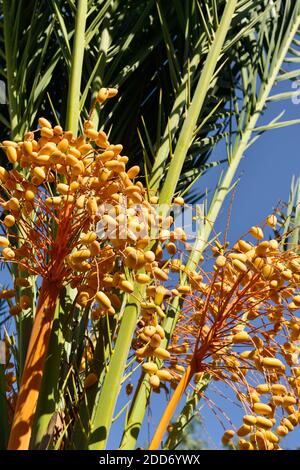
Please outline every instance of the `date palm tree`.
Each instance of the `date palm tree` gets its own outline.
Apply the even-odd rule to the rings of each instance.
[[[299,78],[299,50],[300,0],[280,0],[193,0],[165,2],[157,0],[51,0],[44,2],[33,0],[0,0],[1,81],[6,90],[6,104],[0,105],[1,139],[22,141],[27,131],[38,126],[38,118],[42,116],[78,136],[82,131],[92,109],[95,128],[109,132],[110,141],[121,142],[132,164],[138,163],[142,168],[142,177],[149,196],[159,194],[160,203],[170,204],[174,196],[183,196],[190,204],[204,200],[200,187],[204,187],[206,173],[213,168],[221,172],[218,183],[211,191],[212,196],[205,199],[205,218],[202,236],[197,239],[189,256],[188,267],[196,266],[212,235],[214,225],[225,199],[235,185],[240,162],[250,146],[267,131],[300,123],[300,120],[284,121],[282,112],[267,124],[259,123],[269,103],[292,98],[291,81]],[[151,392],[148,375],[142,373],[135,385],[135,392],[123,409],[117,400],[126,394],[119,388],[134,372],[132,365],[132,343],[139,315],[139,306],[122,302],[122,314],[116,319],[104,318],[95,326],[90,324],[88,310],[75,307],[75,290],[68,286],[60,290],[31,432],[30,448],[105,449],[111,430],[118,426],[122,416],[126,415],[121,442],[115,445],[125,450],[136,448]],[[39,279],[28,272],[35,287],[31,305],[0,333],[12,346],[18,388],[22,382],[30,337],[34,327],[39,294]],[[182,411],[165,444],[168,449],[175,448],[182,438],[182,432],[197,411],[199,390],[209,387],[210,377],[206,376],[194,392],[188,395]],[[84,344],[91,344],[97,353],[97,383],[78,396],[78,384],[84,381],[78,370],[85,353]],[[11,430],[12,416],[6,399],[5,382],[0,378],[1,447],[6,448]],[[178,299],[170,308],[164,321],[166,347],[176,324],[180,303]],[[119,97],[102,106],[96,100],[99,90],[104,87],[118,87]],[[216,146],[223,143],[224,159],[215,161],[214,153]],[[278,82],[286,85],[286,91],[278,93],[273,89]],[[18,277],[17,268],[13,267],[10,275]],[[8,166],[3,152],[0,164]],[[75,311],[70,322],[65,320]]]

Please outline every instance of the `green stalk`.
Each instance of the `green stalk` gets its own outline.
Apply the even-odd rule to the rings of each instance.
[[[120,450],[134,450],[135,448],[137,439],[143,422],[145,411],[146,410],[149,397],[150,397],[151,389],[149,382],[149,378],[148,374],[143,373],[140,378],[133,398],[128,417],[127,421],[126,421],[122,438],[120,445]]]
[[[21,313],[19,320],[19,333],[18,337],[19,353],[19,365],[18,363],[19,371],[19,377],[21,377],[25,362],[26,357],[26,353],[32,328],[33,322],[33,317],[31,313]]]
[[[45,448],[48,443],[47,438],[51,440],[51,436],[47,436],[48,425],[51,419],[56,410],[60,391],[58,386],[59,382],[60,373],[62,345],[63,345],[62,330],[59,318],[60,304],[58,301],[57,304],[51,334],[45,366],[43,374],[42,383],[36,410],[35,415],[32,432],[30,448],[32,449]]]
[[[91,387],[85,392],[85,396],[81,402],[78,409],[78,418],[74,426],[74,428],[71,441],[73,446],[72,448],[76,450],[85,450],[88,446],[88,439],[90,431],[90,420],[97,401],[97,397],[101,388],[106,372],[106,366],[110,352],[110,335],[113,336],[115,331],[116,323],[116,319],[111,317],[108,318],[104,317],[100,320],[98,333],[99,335],[96,345],[94,356],[94,360],[91,369],[92,372],[96,373],[99,378],[98,382]]]
[[[151,178],[149,184],[150,189],[155,193],[159,186],[164,174],[167,161],[170,150],[169,139],[169,133],[172,140],[180,123],[180,122],[186,103],[186,89],[188,81],[196,70],[200,60],[200,54],[195,54],[191,61],[189,66],[186,71],[174,102],[173,107],[168,122],[161,140],[162,142],[157,152],[151,171]]]
[[[200,114],[211,83],[212,78],[219,60],[222,48],[231,23],[232,18],[237,4],[237,0],[232,0],[227,2],[221,21],[220,25],[217,31],[209,52],[202,72],[197,85],[194,95],[181,131],[179,137],[162,189],[160,196],[160,204],[170,204],[174,194],[187,153],[192,141],[195,127]]]
[[[16,277],[26,277],[31,280],[31,286],[28,288],[23,288],[17,287],[16,292],[16,298],[19,299],[21,295],[28,295],[31,300],[30,308],[21,313],[18,318],[18,349],[19,353],[18,370],[18,374],[19,378],[21,378],[23,370],[25,363],[28,346],[33,324],[33,320],[35,313],[36,295],[35,280],[35,276],[28,276],[28,272],[19,272],[16,264],[13,268]]]
[[[264,109],[271,91],[275,83],[285,57],[293,39],[300,25],[300,16],[299,14],[293,26],[285,39],[283,46],[271,73],[268,77],[268,81],[261,86],[261,90],[254,110],[244,130],[242,131],[240,139],[236,140],[231,160],[223,179],[220,183],[210,206],[209,211],[204,226],[204,233],[198,239],[194,245],[191,255],[187,264],[187,269],[194,269],[197,264],[208,240],[225,198],[232,185],[233,180],[244,153],[248,146],[255,126]]]
[[[173,423],[172,428],[167,439],[165,444],[162,448],[169,450],[174,450],[180,443],[183,434],[187,426],[191,421],[194,415],[195,411],[200,399],[200,394],[203,393],[210,382],[210,376],[206,373],[203,378],[198,382],[193,392],[189,394],[183,407],[177,418],[175,423]]]
[[[79,105],[80,101],[80,95],[84,52],[85,46],[85,32],[88,4],[88,0],[78,0],[77,5],[77,9],[75,23],[74,41],[72,51],[72,58],[67,105],[66,128],[74,133],[77,136],[80,114],[80,109]]]
[[[243,153],[247,146],[246,134],[244,134],[237,148],[231,163],[228,167],[224,177],[218,187],[214,198],[210,206],[208,214],[205,219],[203,232],[200,237],[197,238],[195,242],[190,256],[186,265],[187,269],[193,270],[198,264],[201,256],[205,248],[212,230],[225,198],[229,191],[234,177],[241,160]]]
[[[114,412],[119,393],[128,355],[131,345],[132,338],[135,330],[139,309],[139,303],[135,297],[129,296],[123,315],[114,350],[107,374],[106,374],[98,403],[95,412],[92,423],[92,431],[89,440],[89,450],[101,450],[105,449],[111,426]]]
[[[129,412],[128,418],[124,430],[120,446],[120,449],[125,450],[132,450],[135,448],[137,439],[144,419],[144,415],[151,392],[151,388],[149,384],[149,376],[146,374],[142,374],[137,387]],[[178,318],[180,305],[179,304],[179,299],[175,298],[170,311],[164,321],[163,327],[165,332],[165,338],[160,345],[164,348],[167,348],[170,339]],[[161,364],[162,360],[157,362]]]

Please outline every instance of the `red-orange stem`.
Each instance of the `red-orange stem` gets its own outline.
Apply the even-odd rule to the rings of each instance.
[[[48,344],[52,326],[56,304],[59,292],[59,284],[44,280],[41,287],[39,301],[32,331],[29,344],[23,373],[22,377],[17,401],[8,445],[8,450],[28,450],[31,436],[32,426],[35,411],[39,394],[44,366],[48,348]]]
[[[189,365],[185,373],[178,384],[175,390],[171,399],[168,404],[157,428],[151,443],[148,450],[157,450],[160,446],[164,435],[171,420],[182,397],[190,381],[194,374],[194,367],[191,365]]]

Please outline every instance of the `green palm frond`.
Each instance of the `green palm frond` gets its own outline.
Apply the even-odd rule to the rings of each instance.
[[[54,33],[54,21],[47,3],[43,4],[34,0],[15,2],[2,0],[0,4],[1,17],[0,42],[5,55],[2,59],[1,69],[6,86],[8,102],[7,106],[1,105],[0,118],[4,126],[2,133],[2,139],[9,135],[20,139],[26,130],[30,128],[36,116],[37,112],[41,110],[47,89],[50,84],[53,72],[59,60],[59,50],[56,42],[52,40]]]

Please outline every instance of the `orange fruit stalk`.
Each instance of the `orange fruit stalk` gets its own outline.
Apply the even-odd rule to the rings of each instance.
[[[8,446],[8,450],[27,450],[29,447],[33,420],[39,394],[44,366],[47,353],[49,339],[52,327],[56,303],[59,291],[59,284],[44,280],[41,287],[39,302],[29,344],[17,401]]]

